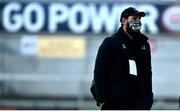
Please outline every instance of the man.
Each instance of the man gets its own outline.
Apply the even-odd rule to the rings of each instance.
[[[122,12],[120,20],[121,26],[118,31],[110,37],[107,37],[103,42],[99,48],[96,60],[94,72],[95,89],[95,93],[97,98],[97,104],[103,109],[113,110],[128,109],[128,110],[135,109],[141,109],[146,110],[151,109],[153,101],[152,84],[151,60],[151,56],[149,43],[147,42],[148,38],[140,32],[141,24],[141,17],[145,17],[145,13],[137,11],[134,7],[129,7]]]

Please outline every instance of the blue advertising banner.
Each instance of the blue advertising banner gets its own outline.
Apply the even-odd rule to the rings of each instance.
[[[137,8],[137,9],[146,13],[146,17],[142,17],[142,32],[153,34],[166,33],[180,33],[180,5],[166,4],[144,3],[131,4],[124,2],[109,3],[87,2],[75,2],[71,3],[59,2],[0,2],[0,32],[17,33],[17,32],[36,33],[41,33],[39,32],[48,33],[58,33],[65,32],[75,34],[81,34],[90,33],[94,34],[111,33],[117,30],[120,26],[120,21],[119,21],[121,13],[124,9],[130,6]]]

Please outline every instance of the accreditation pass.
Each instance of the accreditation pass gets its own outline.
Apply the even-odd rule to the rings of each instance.
[[[130,70],[129,74],[131,74],[137,76],[137,69],[136,64],[134,60],[129,60],[129,72]]]

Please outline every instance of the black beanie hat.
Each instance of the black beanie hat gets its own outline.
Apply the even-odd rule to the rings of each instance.
[[[130,8],[126,8],[121,14],[120,23],[122,20],[122,18],[128,18],[130,16],[137,16],[144,17],[145,16],[145,12],[140,12],[136,9],[133,7],[128,7]]]

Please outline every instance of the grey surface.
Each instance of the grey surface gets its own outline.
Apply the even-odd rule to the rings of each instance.
[[[33,100],[24,99],[27,102],[22,102],[23,100],[4,100],[0,100],[0,105],[9,106],[14,106],[18,105],[22,107],[44,107],[48,104],[53,108],[60,106],[65,108],[69,103],[70,107],[77,107],[83,109],[97,109],[93,100],[94,99],[88,100],[82,98],[88,97],[93,98],[90,94],[89,89],[93,76],[93,72],[96,54],[99,46],[105,37],[106,36],[86,36],[87,40],[86,49],[86,57],[81,59],[45,58],[39,58],[35,56],[25,56],[20,53],[19,43],[21,36],[17,35],[17,36],[12,35],[10,36],[0,36],[0,43],[1,47],[0,56],[0,79],[1,77],[0,86],[0,91],[1,96],[9,95],[13,96],[32,97],[37,99]],[[168,37],[155,36],[154,38],[156,41],[156,50],[152,54],[153,81],[153,91],[156,98],[160,98],[160,100],[154,103],[153,109],[178,109],[178,101],[171,102],[167,102],[162,99],[161,98],[170,98],[175,99],[179,98],[180,92],[180,74],[179,76],[180,70],[179,71],[180,63],[180,38],[176,37],[172,38],[167,36]],[[55,100],[53,99],[47,100],[47,102],[42,102],[44,101],[38,99],[42,97],[53,98],[58,97],[62,97],[67,98],[75,97],[75,100],[71,100],[67,103],[60,99]]]

